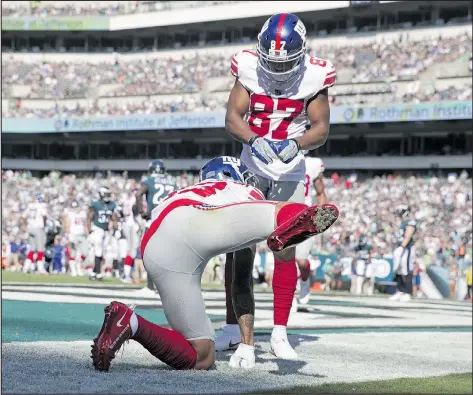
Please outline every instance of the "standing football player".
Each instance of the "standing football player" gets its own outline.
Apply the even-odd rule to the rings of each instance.
[[[266,239],[271,251],[281,251],[329,228],[338,219],[338,210],[334,205],[314,206],[310,207],[300,203],[265,201],[263,194],[253,185],[254,175],[235,157],[217,157],[206,163],[200,172],[200,183],[174,192],[154,209],[152,215],[153,222],[141,241],[141,251],[146,269],[156,285],[160,295],[164,312],[171,329],[162,327],[147,320],[122,303],[114,301],[105,308],[105,316],[101,330],[93,342],[91,357],[96,370],[108,371],[112,360],[124,342],[130,339],[137,341],[154,356],[175,369],[182,370],[207,370],[215,363],[215,332],[208,316],[201,290],[201,278],[207,264],[212,257],[252,245]],[[253,349],[253,325],[243,327],[242,342],[230,359],[230,367],[251,369],[255,366],[254,353],[252,359],[242,359],[241,354]]]
[[[328,98],[328,88],[334,85],[336,73],[331,61],[306,55],[306,30],[304,24],[292,13],[275,14],[266,21],[259,35],[256,51],[244,50],[236,54],[231,60],[231,71],[236,80],[229,98],[226,116],[226,130],[243,145],[241,160],[258,178],[261,191],[268,200],[281,201],[304,202],[305,161],[303,152],[322,146],[328,138],[330,122],[330,110]],[[226,295],[227,321],[222,334],[217,338],[216,350],[236,348],[240,340],[239,324],[246,322],[253,324],[254,310],[254,300],[251,289],[251,275],[254,252],[254,248],[227,255]],[[297,282],[295,248],[275,254],[273,285],[274,301],[274,328],[272,332],[270,346],[272,352],[278,357],[286,359],[296,359],[297,355],[288,341],[286,329]],[[233,274],[233,263],[239,267],[238,279]],[[247,266],[246,275],[242,275],[245,262]],[[310,122],[310,128],[306,131],[306,124]]]
[[[113,222],[116,218],[115,210],[116,208],[116,203],[111,198],[111,192],[108,187],[104,186],[99,188],[99,200],[92,201],[89,207],[89,215],[88,219],[89,223],[89,229],[91,229],[94,246],[95,261],[94,270],[89,276],[89,279],[94,280],[103,280],[103,276],[101,273],[101,265],[105,247],[108,242],[110,236],[110,232],[113,228]]]
[[[320,158],[310,157],[306,157],[305,162],[306,166],[305,181],[305,204],[312,206],[315,202],[314,195],[318,205],[328,204],[328,199],[325,193],[325,187],[323,178],[324,164]],[[314,238],[311,238],[296,246],[296,260],[299,267],[300,275],[300,282],[299,303],[304,305],[309,303],[310,298],[310,275],[311,271],[310,267],[309,258],[310,253],[314,245]],[[297,306],[297,301],[295,298],[294,301],[293,306]]]
[[[37,193],[35,202],[30,203],[25,211],[24,215],[27,219],[29,239],[28,237],[28,243],[30,247],[28,254],[23,266],[23,272],[27,273],[34,270],[34,262],[36,258],[36,270],[40,273],[45,274],[46,272],[44,265],[44,256],[46,244],[46,235],[45,228],[47,213],[46,203],[44,201],[44,195],[41,193]]]
[[[147,221],[145,228],[145,232],[149,228],[152,212],[155,207],[172,192],[177,188],[174,181],[167,173],[163,161],[159,160],[153,160],[149,165],[147,178],[142,183],[140,188],[136,194],[136,206],[138,211]],[[148,275],[148,286],[139,291],[139,292],[145,295],[153,295],[156,289],[151,279]],[[143,196],[146,196],[147,208],[147,212],[143,214]]]
[[[136,257],[139,244],[139,238],[140,226],[137,214],[136,203],[136,198],[133,192],[129,191],[126,198],[123,203],[123,216],[124,214],[123,231],[124,235],[127,241],[127,247],[126,256],[124,262],[123,282],[131,282],[131,270]]]
[[[73,200],[67,214],[64,217],[64,224],[65,234],[68,235],[68,239],[70,248],[69,259],[69,266],[72,276],[82,275],[82,257],[87,254],[87,237],[89,233],[87,223],[87,214],[85,210],[80,208],[77,200]]]
[[[414,244],[415,242],[414,236],[417,229],[417,223],[415,219],[411,218],[411,208],[407,205],[401,205],[396,208],[396,212],[402,221],[398,230],[397,236],[398,246],[393,254],[393,270],[397,277],[397,292],[389,299],[405,302],[411,300],[413,291],[413,272],[416,259],[415,248]]]
[[[371,256],[372,248],[371,244],[369,244],[365,235],[360,235],[358,243],[355,247],[354,250],[355,276],[354,274],[353,279],[355,281],[354,288],[354,293],[357,295],[361,295],[363,290],[363,286],[365,281],[367,272],[370,273],[368,268],[371,264]]]
[[[62,225],[58,220],[47,219],[44,230],[46,239],[45,244],[45,273],[51,273],[50,269],[53,264],[56,247],[56,243],[55,242],[57,237],[60,236],[63,230]]]

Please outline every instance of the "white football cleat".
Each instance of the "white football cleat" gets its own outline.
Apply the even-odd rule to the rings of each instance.
[[[289,360],[294,360],[298,359],[298,355],[289,343],[287,337],[282,339],[276,339],[271,336],[270,347],[270,352],[277,357],[282,359]]]
[[[307,305],[309,303],[311,295],[310,292],[310,281],[309,279],[305,281],[301,280],[300,279],[300,284],[299,303],[303,305]]]
[[[411,295],[407,293],[404,293],[400,296],[399,301],[402,302],[407,302],[411,300]]]
[[[221,351],[232,350],[237,349],[240,344],[241,340],[240,330],[238,324],[225,324],[222,333],[216,337],[215,346],[216,351]]]
[[[396,292],[394,295],[389,298],[389,300],[396,301],[400,300],[400,299],[403,294],[402,292]]]
[[[239,368],[250,369],[254,368],[256,364],[255,361],[254,346],[244,344],[240,344],[235,352],[231,357],[228,365],[232,368]]]

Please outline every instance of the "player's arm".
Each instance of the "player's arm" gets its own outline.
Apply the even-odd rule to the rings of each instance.
[[[408,225],[405,232],[403,242],[401,243],[401,247],[406,248],[411,241],[412,239],[412,237],[415,231],[415,227],[411,225]]]
[[[315,149],[325,144],[329,134],[330,124],[330,108],[328,98],[328,88],[325,88],[309,101],[307,108],[307,112],[310,123],[310,129],[302,136],[297,138],[301,150],[310,150]]]
[[[257,135],[251,131],[247,123],[245,122],[244,117],[250,105],[250,95],[243,85],[237,80],[236,80],[229,97],[225,120],[225,125],[226,129],[234,139],[244,144],[249,144],[249,140]]]
[[[320,173],[316,179],[315,179],[313,184],[316,192],[317,201],[318,205],[328,204],[328,199],[325,192],[325,187],[322,173]]]
[[[109,222],[108,227],[109,231],[113,230],[116,223],[117,223],[118,219],[117,207],[115,203],[115,207],[113,209],[112,215]]]
[[[65,215],[62,217],[62,221],[64,225],[64,231],[67,235],[68,234],[70,233],[70,225],[69,216],[67,215]]]
[[[137,209],[139,214],[142,214],[143,212],[143,197],[148,191],[148,185],[144,183],[142,183],[139,189],[135,194],[136,202],[136,207]]]

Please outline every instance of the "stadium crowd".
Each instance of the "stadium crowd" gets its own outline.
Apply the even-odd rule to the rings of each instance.
[[[465,264],[471,262],[472,208],[472,179],[463,171],[460,175],[453,173],[444,179],[429,175],[422,177],[391,175],[364,179],[355,173],[345,176],[334,173],[325,179],[326,189],[329,200],[337,205],[343,214],[335,225],[321,237],[315,239],[312,254],[332,254],[339,257],[348,256],[362,235],[368,237],[373,248],[373,256],[390,258],[395,247],[398,218],[395,213],[395,206],[409,203],[419,225],[416,247],[419,260],[424,265],[454,266],[460,271],[465,269]],[[129,177],[127,173],[119,174],[97,172],[94,176],[78,176],[53,172],[43,178],[33,177],[30,172],[14,172],[10,170],[2,172],[2,238],[5,260],[11,252],[10,245],[22,246],[25,255],[27,248],[28,233],[26,223],[25,212],[28,205],[35,201],[37,194],[41,193],[48,207],[48,219],[62,222],[64,213],[70,207],[72,200],[78,201],[80,207],[86,210],[91,200],[96,198],[98,188],[103,185],[109,186],[118,204],[122,204],[139,186],[140,180]],[[179,188],[194,184],[199,180],[195,174],[185,172],[172,176]],[[68,246],[68,235],[61,233],[60,244]]]
[[[205,96],[180,95],[177,99],[156,99],[148,98],[137,103],[124,102],[119,104],[115,104],[108,102],[100,106],[96,102],[88,106],[81,105],[78,101],[75,105],[64,105],[59,101],[55,101],[51,108],[36,109],[22,106],[22,99],[17,99],[10,107],[2,106],[2,116],[8,118],[52,118],[60,116],[65,117],[77,116],[90,117],[116,116],[123,115],[150,115],[158,113],[224,111],[227,104],[227,98],[211,95]],[[381,104],[430,102],[448,100],[472,100],[472,89],[471,84],[460,88],[452,86],[442,91],[438,91],[434,88],[418,91],[414,93],[405,93],[401,96],[396,95],[394,89],[387,93],[371,94],[356,93],[336,95],[330,95],[329,100],[332,105]]]
[[[97,64],[65,61],[56,63],[19,63],[7,56],[2,58],[2,97],[9,97],[8,91],[13,85],[28,86],[29,92],[25,99],[47,99],[56,100],[87,97],[91,88],[106,84],[119,84],[101,96],[108,97],[146,96],[176,93],[183,94],[200,92],[209,78],[229,76],[229,55],[221,53],[203,56],[196,52],[182,57],[132,60],[117,59],[113,62],[105,62]],[[451,86],[443,91],[436,91],[432,84],[420,84],[417,80],[420,74],[433,64],[471,58],[472,40],[466,33],[456,37],[433,40],[414,41],[404,38],[398,41],[389,41],[358,46],[315,46],[317,42],[313,41],[309,48],[311,55],[318,55],[332,60],[338,70],[352,70],[346,82],[339,76],[339,83],[354,84],[352,88],[339,93],[336,85],[332,99],[335,104],[380,103],[434,101],[454,99],[465,100],[471,99],[471,85],[457,87]],[[158,112],[215,110],[224,108],[224,101],[209,97],[209,102],[196,103],[194,98],[184,95],[181,99],[171,103],[156,99],[147,101],[138,106],[132,104],[85,109],[78,105],[65,111],[69,115],[120,115]],[[21,109],[21,99],[17,99],[16,104],[4,109],[2,115],[8,117],[46,117],[57,113],[57,109]],[[407,92],[396,92],[396,87],[390,83],[401,80],[413,81]],[[380,88],[362,87],[357,83],[378,82],[386,84]]]
[[[130,103],[126,102],[121,104],[106,103],[100,107],[95,103],[88,107],[83,106],[79,103],[70,107],[60,104],[61,102],[55,102],[54,106],[48,109],[35,109],[22,107],[21,100],[17,100],[13,106],[9,108],[2,107],[2,116],[8,118],[51,118],[60,116],[64,117],[79,116],[90,117],[97,116],[95,117],[126,115],[150,115],[158,113],[181,112],[194,112],[221,111],[225,109],[227,100],[220,99],[215,97],[203,98],[196,99],[190,96],[180,96],[179,98],[171,101],[143,100],[138,103]]]
[[[133,1],[109,1],[87,2],[55,1],[6,1],[2,3],[2,13],[6,16],[13,16],[17,17],[28,16],[94,16],[108,16],[170,10],[177,8],[189,8],[213,6],[230,2],[235,3],[239,1],[183,1],[178,3],[169,1],[144,1],[137,0]]]

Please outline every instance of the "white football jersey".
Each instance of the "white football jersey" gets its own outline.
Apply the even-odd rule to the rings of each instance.
[[[155,208],[152,212],[152,220],[156,219],[160,212],[175,201],[183,199],[194,201],[207,205],[211,208],[217,206],[248,201],[266,200],[264,196],[257,188],[230,180],[205,180],[195,185],[173,192]]]
[[[256,52],[248,50],[243,50],[232,57],[231,70],[232,74],[250,92],[250,106],[245,118],[250,128],[253,132],[270,140],[277,141],[300,137],[305,133],[308,119],[306,109],[308,102],[322,90],[335,85],[336,72],[332,63],[324,59],[312,57],[306,54],[296,76],[288,82],[278,83],[272,80],[268,76],[258,65],[258,57]],[[304,156],[302,152],[289,164],[285,164],[279,160],[267,165],[252,155],[249,145],[243,145],[241,160],[254,173],[274,180],[291,181],[303,181],[305,173]]]
[[[47,215],[47,211],[45,203],[34,202],[29,204],[27,211],[28,221],[28,228],[32,229],[39,228],[44,228],[44,219]]]
[[[135,196],[131,196],[130,198],[126,198],[123,203],[122,208],[123,206],[123,213],[125,217],[125,222],[130,225],[133,225],[135,221],[134,222],[133,209],[133,205],[137,204],[136,203],[136,199]]]
[[[321,159],[312,157],[306,157],[305,160],[306,169],[305,178],[305,204],[310,206],[316,203],[315,200],[316,192],[314,186],[314,182],[317,178],[324,170],[324,165]]]
[[[86,212],[83,210],[78,212],[74,211],[70,211],[68,215],[69,231],[71,235],[79,236],[84,235],[85,235],[87,216]]]

